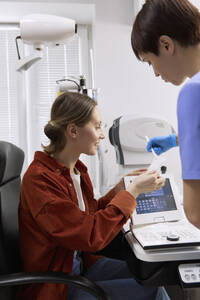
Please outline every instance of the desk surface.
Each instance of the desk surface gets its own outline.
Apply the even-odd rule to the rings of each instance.
[[[200,260],[200,246],[183,247],[173,248],[167,248],[152,250],[144,250],[137,240],[136,240],[131,232],[127,233],[126,234],[126,238],[130,246],[134,253],[137,258],[143,261],[150,262],[158,262],[169,261],[196,260]],[[124,226],[123,228],[125,232],[129,231],[129,220]]]
[[[185,260],[195,260],[200,259],[200,247],[191,247],[183,248],[185,247],[169,249],[149,250],[144,250],[138,242],[133,236],[131,232],[130,232],[126,234],[126,236],[127,240],[134,253],[137,258],[143,261],[152,262],[172,261]]]

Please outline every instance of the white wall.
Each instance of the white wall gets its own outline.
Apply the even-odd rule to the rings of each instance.
[[[133,0],[98,0],[58,1],[60,2],[47,0],[40,2],[53,2],[58,8],[61,2],[70,3],[95,4],[94,40],[96,68],[96,84],[100,89],[98,101],[101,109],[104,121],[110,127],[114,119],[124,114],[137,113],[144,113],[155,114],[166,119],[177,129],[176,112],[177,95],[180,89],[169,84],[164,83],[159,79],[154,77],[152,70],[146,65],[139,62],[135,58],[131,48],[130,37],[134,14]],[[180,178],[181,176],[178,149],[171,149],[167,155],[169,159],[169,169],[175,174],[177,182],[180,184]],[[106,155],[114,159],[114,152],[111,146],[110,146]],[[9,11],[4,11],[0,9],[1,15],[9,15]],[[12,10],[14,12],[17,1],[12,1]],[[3,8],[2,3],[0,1],[0,8]],[[11,1],[7,2],[11,5]],[[82,14],[82,10],[78,13]]]
[[[134,1],[115,1],[101,0],[96,2],[96,64],[97,84],[101,89],[99,97],[99,104],[108,127],[112,124],[112,120],[124,114],[137,113],[144,113],[155,114],[166,119],[177,129],[176,110],[177,96],[179,89],[169,84],[164,83],[159,79],[154,77],[152,70],[148,66],[137,61],[132,51],[131,47],[130,38],[132,26],[132,20],[134,13],[132,5]],[[181,180],[180,165],[178,149],[173,149],[166,155],[169,161],[168,166],[169,170],[174,173],[178,183],[181,188]],[[109,151],[105,154],[109,157]],[[123,16],[126,12],[126,18]]]

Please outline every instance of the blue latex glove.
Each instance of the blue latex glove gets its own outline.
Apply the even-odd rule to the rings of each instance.
[[[158,156],[164,152],[165,152],[173,147],[177,146],[176,140],[176,136],[174,133],[167,136],[160,136],[152,138],[149,141],[146,148],[148,152],[152,152],[152,147],[153,149]]]

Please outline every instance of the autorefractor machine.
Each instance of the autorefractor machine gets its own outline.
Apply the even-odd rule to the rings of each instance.
[[[157,168],[166,178],[166,186],[157,192],[144,194],[137,198],[137,206],[133,216],[133,220],[128,222],[124,227],[124,231],[128,242],[133,251],[133,256],[128,259],[130,269],[134,276],[141,284],[149,286],[177,286],[181,287],[182,297],[177,297],[171,299],[199,299],[197,294],[200,290],[194,290],[200,286],[200,231],[186,220],[181,203],[181,197],[173,178],[166,168],[167,162],[160,156],[157,160]],[[115,150],[117,163],[122,176],[130,170],[146,167],[148,168],[154,159],[152,153],[148,153],[146,150],[147,139],[155,136],[164,136],[170,134],[174,131],[171,125],[164,120],[156,117],[133,115],[120,117],[114,121],[109,131],[109,139]]]

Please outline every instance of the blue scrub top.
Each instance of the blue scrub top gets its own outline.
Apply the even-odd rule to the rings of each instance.
[[[187,180],[192,179],[200,179],[200,72],[194,76],[184,85],[179,94],[177,107],[178,127],[180,154],[182,166],[182,178]]]

